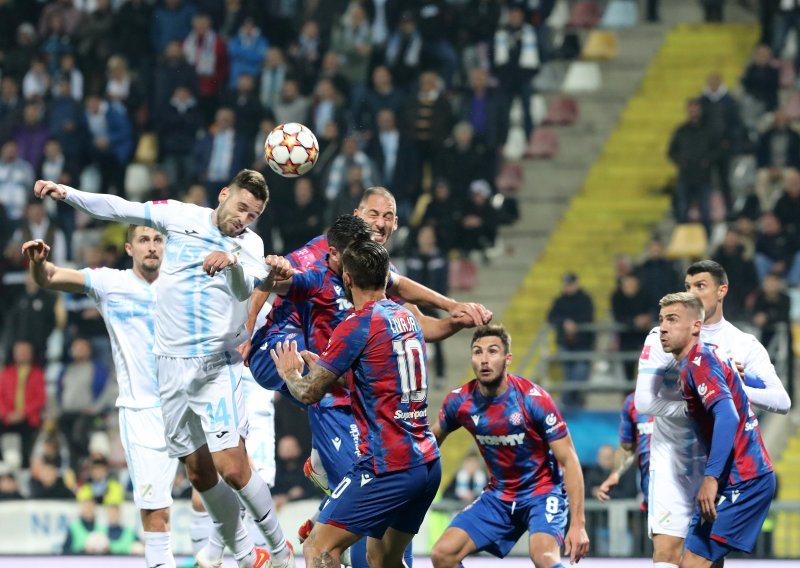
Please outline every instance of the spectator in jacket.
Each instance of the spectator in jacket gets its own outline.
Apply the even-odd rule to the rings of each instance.
[[[22,459],[22,467],[29,467],[31,453],[36,436],[42,424],[42,415],[46,402],[44,373],[41,367],[36,365],[32,344],[25,341],[16,341],[13,347],[11,363],[4,368],[0,377],[0,417],[4,432],[19,434],[21,439]]]
[[[471,182],[469,188],[469,197],[461,209],[462,217],[459,244],[463,252],[467,254],[472,251],[480,251],[485,255],[486,250],[494,246],[497,232],[497,216],[496,211],[490,201],[492,193],[491,187],[487,181],[480,179]]]
[[[756,295],[752,311],[752,323],[761,330],[760,340],[763,345],[769,347],[778,333],[783,333],[790,353],[792,348],[791,303],[791,299],[784,289],[784,285],[779,276],[769,273],[764,279],[761,288]],[[794,377],[794,359],[791,355],[787,357],[788,371],[785,375],[787,379],[787,388],[789,396],[793,396],[792,388],[794,381],[790,378]]]
[[[728,90],[721,77],[718,73],[711,73],[708,78],[706,87],[700,99],[703,120],[711,130],[716,138],[719,149],[711,163],[712,170],[716,172],[719,188],[723,195],[728,213],[732,210],[732,198],[729,179],[730,161],[743,140],[743,127],[738,103]]]
[[[193,158],[193,151],[198,132],[202,125],[202,118],[197,101],[188,87],[184,86],[177,86],[168,104],[158,110],[158,119],[155,124],[157,131],[162,164],[169,173],[172,183],[181,186],[188,182],[194,169]]]
[[[286,63],[283,51],[278,47],[273,46],[269,48],[264,58],[263,65],[260,75],[259,94],[260,100],[264,108],[272,110],[276,105],[279,100],[283,85],[288,73],[288,67]]]
[[[797,249],[796,243],[784,231],[779,219],[773,213],[769,212],[762,215],[758,234],[756,240],[756,253],[754,259],[759,279],[762,284],[767,274],[773,273],[785,278],[790,286],[800,285],[800,253]]]
[[[219,37],[211,26],[211,18],[205,14],[196,14],[192,19],[192,31],[183,42],[183,51],[187,62],[193,66],[197,74],[198,80],[198,98],[201,110],[206,120],[210,120],[213,116],[219,101],[219,97],[227,84],[229,73],[229,57],[227,47],[223,38]]]
[[[711,229],[710,206],[711,182],[711,169],[718,152],[717,138],[711,129],[703,120],[701,104],[696,100],[690,100],[687,104],[688,120],[675,131],[669,146],[668,154],[670,159],[678,167],[678,178],[675,197],[675,214],[677,223],[687,223],[689,208],[693,201],[697,200],[700,209],[701,219],[709,235]]]
[[[758,288],[759,282],[753,259],[748,255],[739,232],[733,228],[728,230],[723,240],[713,255],[712,259],[724,267],[730,282],[736,282],[735,286],[730,287],[725,298],[725,313],[730,320],[735,321],[744,317],[748,300]]]
[[[150,27],[153,52],[157,54],[163,53],[170,42],[176,41],[182,43],[192,30],[192,23],[196,10],[193,3],[186,0],[164,0],[163,4],[156,7],[153,13],[152,23]]]
[[[616,323],[621,324],[626,328],[617,333],[619,351],[626,352],[639,351],[647,334],[653,326],[652,312],[652,306],[647,295],[641,288],[639,277],[632,273],[622,277],[618,286],[612,295],[611,301],[613,316]],[[638,361],[634,360],[624,362],[625,380],[635,380]]]
[[[253,140],[259,128],[260,123],[265,114],[265,110],[261,104],[256,87],[256,80],[254,76],[243,72],[239,77],[235,89],[223,98],[223,105],[233,109],[238,133],[249,142]],[[248,163],[253,161],[251,156]]]
[[[187,61],[183,53],[181,42],[173,41],[168,43],[156,66],[154,77],[153,107],[157,112],[168,104],[178,86],[187,87],[196,99],[199,91],[197,74],[194,67]]]
[[[374,163],[382,185],[391,187],[397,201],[398,210],[402,212],[408,212],[412,204],[411,198],[416,195],[420,179],[419,157],[416,147],[406,134],[400,131],[396,123],[396,115],[391,109],[386,108],[379,111],[377,117],[378,130],[369,142],[367,149],[367,153]]]
[[[793,241],[800,246],[800,174],[796,171],[790,171],[784,179],[784,188],[774,205],[773,211],[780,221],[783,228]]]
[[[228,53],[230,60],[230,74],[228,87],[232,90],[237,88],[239,76],[247,74],[255,78],[259,75],[262,63],[269,47],[269,43],[255,23],[252,18],[244,18],[238,32],[228,43]]]
[[[37,101],[29,101],[24,105],[22,120],[15,126],[12,136],[16,140],[20,158],[26,161],[36,170],[40,167],[43,159],[43,152],[45,143],[51,134],[44,120],[44,105]]]
[[[564,275],[562,281],[562,293],[553,303],[548,314],[548,322],[556,330],[556,339],[559,351],[567,355],[593,350],[594,339],[592,333],[579,330],[578,325],[594,322],[594,308],[592,299],[586,292],[581,289],[577,274],[569,272]],[[590,362],[582,360],[575,361],[563,361],[561,365],[566,381],[575,385],[583,384],[588,380],[590,371]],[[580,405],[583,400],[583,394],[572,391],[566,391],[561,398],[566,407]]]
[[[762,112],[774,112],[778,106],[779,76],[779,70],[773,63],[771,49],[765,45],[761,45],[756,48],[752,62],[748,66],[742,79],[742,85],[746,93],[756,101],[762,105]]]
[[[22,219],[30,190],[34,181],[34,171],[30,164],[19,157],[17,141],[7,140],[0,147],[0,204],[4,206],[9,220],[15,225]]]
[[[404,108],[405,100],[405,95],[395,86],[391,72],[387,66],[381,65],[375,68],[372,73],[372,83],[370,87],[362,90],[355,94],[353,116],[355,128],[360,131],[375,131],[377,127],[377,117],[379,112],[385,109],[393,111],[396,117],[401,116]]]
[[[800,135],[790,127],[788,119],[782,110],[776,110],[773,116],[773,125],[759,137],[756,156],[757,165],[756,192],[763,211],[769,210],[773,200],[772,184],[785,178],[789,172],[800,170]]]
[[[81,103],[70,94],[70,81],[63,77],[56,82],[56,93],[48,104],[48,125],[51,135],[58,140],[66,158],[72,167],[78,168],[82,166],[86,151],[88,135],[84,118],[84,112]]]
[[[448,258],[438,247],[434,228],[429,225],[423,225],[416,234],[416,247],[411,251],[406,260],[406,273],[409,278],[424,285],[437,292],[444,295],[448,295],[448,285],[449,265]],[[435,388],[441,388],[445,385],[446,367],[445,356],[441,341],[433,344],[434,352]],[[439,317],[438,310],[427,307],[420,307],[422,313],[435,317]]]
[[[461,97],[460,112],[460,118],[467,121],[472,125],[475,136],[482,140],[490,148],[501,148],[505,142],[508,132],[508,110],[500,90],[489,85],[490,77],[487,70],[480,68],[470,70],[469,79],[469,86]]]
[[[84,121],[90,137],[89,152],[90,160],[97,166],[101,174],[103,191],[110,193],[116,193],[120,194],[124,192],[124,179],[125,167],[134,149],[133,134],[131,124],[125,113],[97,95],[91,95],[86,98],[85,106]]]
[[[196,141],[194,150],[195,168],[195,175],[204,182],[210,194],[218,192],[237,172],[246,167],[252,162],[250,154],[251,150],[250,144],[238,131],[235,127],[235,116],[233,110],[229,108],[223,107],[216,111],[215,120],[206,134]]]
[[[70,499],[74,499],[75,495],[67,486],[63,476],[59,470],[57,465],[52,459],[45,459],[37,470],[32,476],[30,486],[31,499],[51,500]]]
[[[314,187],[310,177],[304,176],[295,180],[293,191],[294,202],[283,210],[278,218],[284,251],[293,251],[298,249],[306,243],[324,231],[323,215],[324,211],[323,202],[315,194]]]

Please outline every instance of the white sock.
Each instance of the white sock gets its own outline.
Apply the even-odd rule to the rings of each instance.
[[[679,565],[666,562],[654,562],[653,566],[655,567],[653,568],[678,568],[678,566]]]
[[[289,553],[286,540],[277,519],[274,509],[272,497],[268,486],[259,475],[252,471],[250,481],[238,492],[239,498],[263,535],[270,547],[273,558],[279,562],[285,560]]]
[[[219,533],[222,541],[232,551],[234,558],[238,560],[253,552],[254,546],[241,519],[239,512],[239,503],[233,490],[220,478],[216,486],[200,494],[202,500],[216,529]],[[209,543],[212,544],[213,534],[209,536]]]
[[[196,511],[192,508],[190,516],[190,536],[192,543],[193,554],[196,555],[202,547],[206,545],[213,527],[213,523],[207,511]]]
[[[165,568],[175,568],[176,564],[171,549],[171,541],[169,532],[145,532],[143,533],[144,539],[144,551],[146,562],[148,566],[162,566]]]

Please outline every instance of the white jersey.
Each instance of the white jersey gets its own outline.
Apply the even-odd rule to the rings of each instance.
[[[705,457],[686,412],[678,377],[679,365],[672,355],[665,353],[661,344],[659,328],[655,327],[647,337],[639,361],[639,373],[636,390],[636,407],[639,412],[654,415],[653,434],[651,440],[651,456],[657,454],[671,456],[676,472],[687,474],[698,471],[696,460]],[[751,403],[761,408],[775,412],[788,413],[790,401],[765,349],[755,337],[742,331],[724,319],[715,324],[703,325],[700,336],[701,341],[718,346],[720,358],[729,359],[742,364],[748,374],[753,373],[766,384],[764,389],[744,387]]]
[[[154,351],[155,355],[182,358],[205,357],[233,350],[246,339],[247,300],[255,287],[269,273],[264,260],[263,241],[250,229],[235,237],[225,236],[212,221],[212,209],[170,200],[141,203],[130,202],[116,196],[87,193],[63,186],[67,191],[67,203],[97,218],[151,226],[166,235],[165,255],[160,274],[158,291]],[[239,264],[210,277],[201,269],[205,256],[216,251],[225,251],[237,255]]]
[[[156,292],[159,280],[149,285],[131,270],[100,269],[83,269],[85,281],[85,292],[95,303],[104,320],[110,339],[119,388],[119,395],[116,401],[116,406],[136,409],[159,407],[160,403],[155,357],[153,353]]]

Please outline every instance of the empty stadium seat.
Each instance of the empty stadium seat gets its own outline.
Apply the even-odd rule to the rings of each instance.
[[[560,90],[566,74],[566,67],[564,63],[557,61],[546,62],[540,69],[533,80],[533,85],[536,92],[541,93],[554,93]]]
[[[699,223],[684,223],[676,226],[673,231],[665,254],[668,259],[674,260],[697,259],[707,256],[708,241],[705,229],[703,225]]]
[[[126,169],[124,181],[125,189],[125,194],[128,199],[134,201],[145,201],[147,194],[151,188],[150,173],[147,166],[141,164],[131,163]]]
[[[537,128],[534,132],[530,139],[528,146],[525,152],[525,157],[531,158],[548,159],[552,158],[558,153],[559,145],[559,135],[555,130],[548,128]]]
[[[543,124],[548,125],[567,125],[572,124],[578,119],[579,113],[577,100],[573,97],[564,95],[560,95],[555,97],[551,102],[546,114],[543,120]]]
[[[562,87],[562,91],[566,93],[595,92],[601,87],[602,81],[599,65],[595,62],[587,61],[576,61],[571,63],[567,71]]]
[[[618,42],[616,33],[612,31],[594,30],[590,32],[581,52],[581,59],[598,60],[605,60],[614,59],[618,53]]]
[[[495,185],[499,191],[505,194],[510,194],[517,193],[522,186],[524,179],[522,167],[519,162],[509,160],[504,162],[500,168],[495,180]]]
[[[790,121],[800,120],[800,92],[795,91],[791,96],[786,102],[783,108],[784,113]]]
[[[796,73],[794,63],[791,59],[781,59],[779,62],[779,83],[781,88],[793,88],[796,80]]]
[[[601,9],[599,3],[593,0],[580,0],[572,6],[569,20],[567,24],[568,27],[583,28],[593,28],[599,23],[601,16]]]
[[[625,28],[635,26],[638,22],[638,6],[635,0],[610,0],[604,12],[599,25],[604,28]]]

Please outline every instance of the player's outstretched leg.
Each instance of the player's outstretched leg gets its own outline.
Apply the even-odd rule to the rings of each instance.
[[[529,549],[530,557],[534,564],[535,568],[565,568],[561,562],[560,545],[553,535],[545,533],[533,533],[529,539]]]
[[[404,568],[406,565],[404,561],[404,555],[415,535],[411,533],[407,533],[396,530],[392,528],[388,528],[381,540],[371,537],[367,538],[367,560],[371,568]]]
[[[462,560],[477,550],[476,545],[464,529],[453,527],[448,527],[443,534],[435,544],[431,553],[431,560],[435,568],[455,568],[461,565]]]
[[[332,525],[316,523],[310,534],[303,544],[303,552],[307,566],[339,566],[343,552],[362,537]]]

